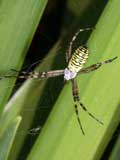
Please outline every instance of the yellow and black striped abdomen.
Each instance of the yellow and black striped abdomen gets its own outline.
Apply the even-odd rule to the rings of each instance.
[[[71,58],[68,64],[68,67],[67,67],[70,71],[75,72],[76,72],[76,73],[80,71],[80,70],[83,66],[85,64],[86,60],[88,57],[88,49],[86,47],[80,46],[80,47],[76,49],[74,53],[73,53]]]

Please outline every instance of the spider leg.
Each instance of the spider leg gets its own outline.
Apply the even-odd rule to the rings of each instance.
[[[15,75],[2,75],[4,76],[0,76],[0,80],[4,79],[5,78],[17,78],[17,76]],[[17,72],[21,72],[13,69],[9,69],[12,71]]]
[[[74,107],[77,118],[80,128],[83,134],[84,136],[85,134],[80,120],[78,109],[78,105],[77,104],[79,101],[78,89],[77,84],[75,80],[75,79],[70,80],[72,81],[72,91],[74,102]]]
[[[22,72],[19,70],[13,69],[9,69],[14,72],[18,73]]]
[[[88,115],[98,122],[103,125],[103,122],[101,121],[97,118],[91,113],[89,112],[82,102],[78,102],[80,103],[80,105],[85,112],[87,112]]]
[[[31,71],[33,67],[35,67],[39,62],[40,64],[41,60],[39,60],[33,63],[28,67],[26,67],[22,69],[23,70],[24,69],[25,71],[25,68],[27,68],[26,73],[27,71],[27,73]],[[22,71],[18,70],[14,69],[10,69],[11,71],[20,73]]]
[[[59,76],[64,75],[64,69],[59,70],[55,70],[44,72],[36,72],[38,71],[28,72],[22,71],[22,72],[12,69],[12,71],[20,73],[17,77],[17,75],[8,75],[0,76],[0,80],[4,78],[12,78],[27,79],[36,79],[41,80],[45,78],[50,78]]]
[[[101,67],[103,64],[107,64],[112,62],[113,61],[118,58],[117,56],[111,59],[106,60],[102,62],[97,63],[85,68],[82,69],[78,72],[81,73],[91,73],[89,72],[94,71]]]
[[[91,113],[89,112],[85,106],[80,100],[79,96],[77,83],[75,79],[72,79],[72,89],[74,101],[75,105],[74,104],[75,110],[79,124],[83,134],[84,134],[84,132],[82,126],[80,122],[80,119],[78,114],[78,110],[77,103],[79,103],[81,108],[91,117],[98,122],[103,125],[103,122],[101,121],[97,118]]]
[[[28,75],[32,73],[30,71],[30,73],[26,71],[22,71],[14,69],[9,69],[12,71],[16,73],[17,73],[21,74],[17,76],[10,75],[7,77],[11,78],[14,77],[22,79],[27,79],[27,77],[30,76]]]
[[[20,74],[19,78],[30,79],[37,79],[41,80],[46,78],[50,78],[60,76],[64,74],[64,70],[60,69],[62,70],[56,70],[41,72],[34,71],[32,72],[21,72],[21,76]]]
[[[68,62],[70,60],[72,51],[72,46],[77,37],[80,32],[92,30],[95,28],[85,28],[81,29],[81,28],[73,35],[72,39],[69,44],[68,51],[66,53],[66,62]]]
[[[26,72],[30,72],[32,69],[34,67],[42,61],[40,60],[37,61],[31,64],[28,68]]]

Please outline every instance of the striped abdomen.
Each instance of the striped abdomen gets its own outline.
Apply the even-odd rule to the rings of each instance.
[[[68,64],[68,67],[67,67],[70,71],[75,72],[76,72],[76,73],[80,71],[80,70],[83,66],[85,64],[86,60],[88,57],[88,49],[86,47],[80,46],[80,47],[76,49],[74,53],[73,53],[71,58]]]

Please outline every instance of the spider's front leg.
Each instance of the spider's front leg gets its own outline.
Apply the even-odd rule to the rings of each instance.
[[[111,59],[106,60],[102,62],[99,62],[88,67],[84,68],[79,71],[79,73],[89,73],[98,69],[104,64],[107,64],[112,62],[119,57],[116,57],[118,56],[115,57]]]
[[[73,36],[71,41],[70,41],[68,49],[66,53],[66,62],[68,62],[70,60],[72,52],[72,48],[73,44],[80,32],[89,31],[89,30],[93,30],[95,28],[89,28],[91,27],[87,28],[80,28]]]

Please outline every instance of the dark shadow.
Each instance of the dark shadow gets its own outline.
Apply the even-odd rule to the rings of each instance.
[[[117,141],[120,134],[120,124],[119,124],[112,137],[106,148],[104,153],[103,154],[101,160],[109,160],[111,152],[112,152],[115,145]],[[118,157],[118,159],[119,159],[119,158]]]

